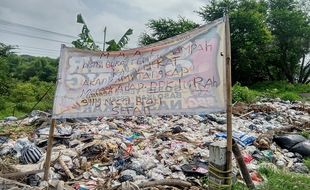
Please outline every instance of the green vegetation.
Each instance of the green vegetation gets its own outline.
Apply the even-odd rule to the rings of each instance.
[[[239,83],[237,83],[233,86],[233,90],[232,94],[233,98],[233,102],[242,102],[251,103],[262,98],[280,98],[283,100],[295,101],[300,100],[304,100],[309,101],[309,97],[304,97],[306,98],[301,97],[300,94],[305,93],[309,93],[310,91],[310,84],[292,84],[285,81],[265,81],[267,82],[263,82],[257,83],[249,87],[243,86]]]
[[[96,45],[94,40],[90,33],[90,31],[83,18],[81,14],[78,14],[77,17],[77,23],[82,24],[83,24],[82,30],[80,34],[79,35],[79,39],[72,41],[72,43],[74,46],[75,47],[81,49],[95,50],[99,50],[99,46]]]
[[[265,184],[263,189],[268,189],[272,190],[281,189],[291,190],[295,189],[302,190],[308,190],[310,187],[310,177],[306,175],[295,173],[290,172],[283,170],[276,170],[269,168],[261,168],[260,171],[261,174],[266,176],[267,180],[269,181]]]
[[[299,133],[299,134],[310,140],[310,131],[304,130]]]
[[[304,161],[304,163],[309,170],[310,170],[310,158],[305,158]]]
[[[55,86],[57,65],[58,60],[45,57],[19,56],[12,53],[15,47],[2,44],[0,44],[0,84],[0,120],[9,115],[22,116],[26,113],[29,113],[36,104],[35,109],[39,109],[44,110],[53,108],[52,107],[53,98]],[[40,100],[45,93],[47,93],[45,97],[40,102]]]
[[[167,18],[167,19],[162,18],[157,20],[156,19],[152,19],[145,25],[151,30],[151,34],[145,33],[143,33],[140,37],[139,41],[140,45],[146,45],[160,41],[166,39],[193,29],[199,26],[199,25],[193,22],[182,17],[179,17],[179,19],[175,21],[172,19]]]
[[[100,50],[99,46],[97,45],[96,44],[93,38],[90,33],[90,31],[85,22],[81,14],[78,14],[77,17],[77,23],[82,24],[83,24],[82,30],[80,34],[78,39],[72,42],[75,48],[91,50],[97,51]],[[105,43],[108,45],[109,45],[106,50],[107,51],[119,51],[125,47],[128,43],[129,39],[129,37],[133,32],[133,30],[132,29],[128,29],[118,42],[117,42],[113,39]]]
[[[267,181],[261,186],[256,189],[267,190],[284,190],[282,189],[291,190],[308,190],[310,187],[310,177],[306,175],[295,173],[290,172],[283,170],[274,169],[268,168],[259,168],[259,173],[267,178]],[[238,184],[234,185],[233,190],[243,190],[247,189],[245,185],[240,183],[236,183]]]
[[[259,92],[261,97],[276,98],[278,97],[284,100],[288,100],[292,101],[301,100],[302,98],[299,94],[305,93],[309,93],[310,91],[310,84],[302,84],[296,83],[298,84],[292,84],[285,81],[266,81],[264,82],[260,82],[250,86],[250,88]],[[309,100],[308,98],[304,98],[305,100]]]
[[[310,60],[307,56],[310,52],[310,17],[309,12],[310,4],[295,0],[218,0],[210,0],[208,4],[196,11],[202,18],[207,23],[222,17],[225,11],[229,14],[231,29],[232,61],[232,74],[233,82],[239,82],[243,85],[251,85],[261,81],[276,81],[285,80],[291,83],[310,83]],[[183,18],[175,21],[168,18],[162,18],[156,20],[152,19],[146,25],[150,30],[149,34],[143,33],[140,39],[140,44],[144,45],[156,42],[187,31],[197,27],[197,24]],[[291,94],[284,94],[282,98],[289,99],[295,99],[298,97]]]
[[[251,103],[258,99],[260,93],[256,91],[248,89],[250,88],[243,86],[242,87],[240,83],[237,83],[233,86],[232,97],[233,102],[242,102]]]
[[[129,37],[127,37],[133,33],[133,30],[132,29],[128,29],[125,33],[120,39],[117,43],[115,40],[111,40],[105,43],[109,45],[107,49],[105,50],[108,51],[119,51],[126,46],[127,43],[128,45]]]

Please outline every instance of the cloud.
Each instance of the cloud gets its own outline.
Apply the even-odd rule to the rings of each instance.
[[[141,0],[116,0],[112,1],[106,0],[94,0],[92,1],[86,0],[29,0],[25,1],[15,0],[2,0],[0,6],[0,19],[11,22],[22,24],[69,35],[76,36],[81,32],[81,25],[76,23],[76,15],[81,12],[91,31],[91,33],[96,41],[103,41],[103,29],[107,25],[107,40],[115,39],[117,40],[125,33],[128,28],[132,28],[135,32],[130,38],[128,48],[136,47],[138,43],[138,38],[146,29],[145,25],[149,19],[155,19],[164,17],[176,18],[180,15],[196,22],[201,23],[201,19],[193,11],[204,5],[204,0],[147,0],[149,1]],[[70,43],[73,39],[27,29],[26,28],[7,25],[5,26],[0,20],[0,42],[3,42],[14,45],[20,45],[20,52],[23,53],[37,55],[45,55],[55,57],[59,56],[60,42],[56,42],[35,38],[26,37],[25,35],[29,35],[38,36],[42,38],[55,39],[61,41],[65,41]],[[18,35],[11,32],[4,32],[3,30],[25,34],[23,35]]]

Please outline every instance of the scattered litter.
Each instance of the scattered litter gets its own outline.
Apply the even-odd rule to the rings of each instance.
[[[209,154],[208,145],[213,142],[226,137],[226,113],[214,113],[212,114],[188,116],[167,116],[109,117],[74,119],[58,120],[54,135],[54,141],[50,171],[50,181],[43,181],[43,173],[33,174],[26,174],[24,183],[34,187],[46,187],[48,183],[54,182],[52,187],[62,189],[66,187],[81,190],[88,190],[101,187],[105,189],[130,188],[136,189],[151,188],[160,185],[165,185],[174,188],[198,189],[202,186],[209,171],[208,160]],[[281,168],[289,168],[290,172],[309,173],[303,162],[303,158],[310,155],[310,142],[305,138],[296,134],[296,130],[302,131],[308,129],[309,115],[307,104],[273,101],[271,102],[260,102],[250,105],[239,103],[233,106],[233,137],[241,147],[243,154],[243,159],[251,173],[251,177],[255,184],[261,184],[263,179],[257,172],[259,163],[264,162],[272,163]],[[30,170],[40,170],[44,169],[45,155],[49,131],[51,114],[36,110],[31,113],[29,117],[19,120],[9,116],[0,125],[15,125],[20,122],[24,127],[37,126],[34,136],[12,138],[7,135],[0,136],[0,161],[10,158],[11,164],[2,166],[1,173],[26,172]],[[234,159],[232,164],[237,167]],[[297,127],[304,127],[301,130]]]

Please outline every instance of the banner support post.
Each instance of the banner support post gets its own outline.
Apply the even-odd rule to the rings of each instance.
[[[227,14],[225,16],[225,46],[226,74],[226,98],[227,108],[226,112],[227,124],[227,143],[226,164],[226,170],[231,172],[227,172],[228,176],[231,176],[232,170],[232,103],[231,82],[231,50],[230,33],[229,18]],[[231,184],[231,180],[227,180],[227,184]]]
[[[49,132],[48,145],[46,154],[46,158],[44,166],[44,177],[43,179],[47,181],[48,181],[49,171],[51,161],[51,157],[52,147],[54,136],[54,130],[56,125],[56,121],[57,120],[53,119],[51,120],[51,124]]]

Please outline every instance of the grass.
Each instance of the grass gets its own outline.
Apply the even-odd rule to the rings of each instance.
[[[259,92],[252,90],[251,90],[247,87],[243,86],[242,87],[240,83],[236,83],[233,87],[232,95],[233,99],[233,102],[242,102],[251,103],[255,101],[256,101],[260,94],[259,93]]]
[[[305,166],[310,170],[310,158],[305,158],[304,161]]]
[[[260,168],[259,170],[260,174],[265,176],[268,180],[263,185],[257,188],[257,189],[264,190],[308,190],[310,189],[310,176],[296,173],[289,172],[284,170],[275,169],[267,168]],[[241,183],[238,183],[234,185],[233,190],[242,190],[247,189],[245,185]]]
[[[292,84],[285,81],[267,81],[265,82],[260,82],[255,84],[250,87],[250,89],[257,91],[262,97],[275,98],[279,97],[283,100],[288,100],[292,101],[301,100],[305,100],[309,101],[310,97],[306,97],[304,98],[300,96],[300,94],[305,93],[310,93],[310,84]]]
[[[233,90],[232,94],[233,98],[233,102],[242,102],[251,103],[261,98],[280,98],[283,100],[295,101],[299,100],[306,101],[310,101],[310,97],[303,97],[299,95],[305,93],[310,93],[310,84],[292,84],[285,81],[272,81],[270,82],[262,82],[256,83],[256,84],[249,87],[243,86],[239,83],[237,83],[233,86]]]
[[[21,117],[25,116],[30,113],[31,113],[32,110],[30,109],[37,103],[36,101],[30,102],[28,102],[24,104],[22,109],[16,107],[15,103],[9,101],[5,103],[5,107],[2,109],[0,109],[0,120],[5,118],[6,117],[10,116],[14,116],[18,118]],[[48,100],[43,100],[33,109],[38,110],[42,110],[44,111],[48,109],[52,109],[52,100],[46,99]]]
[[[310,140],[310,131],[306,130],[301,130],[303,131],[299,132],[299,134]]]
[[[23,137],[30,136],[35,132],[36,127],[34,126],[15,125],[14,125],[5,125],[0,127],[0,135],[6,135],[13,139],[15,139],[19,137]]]

